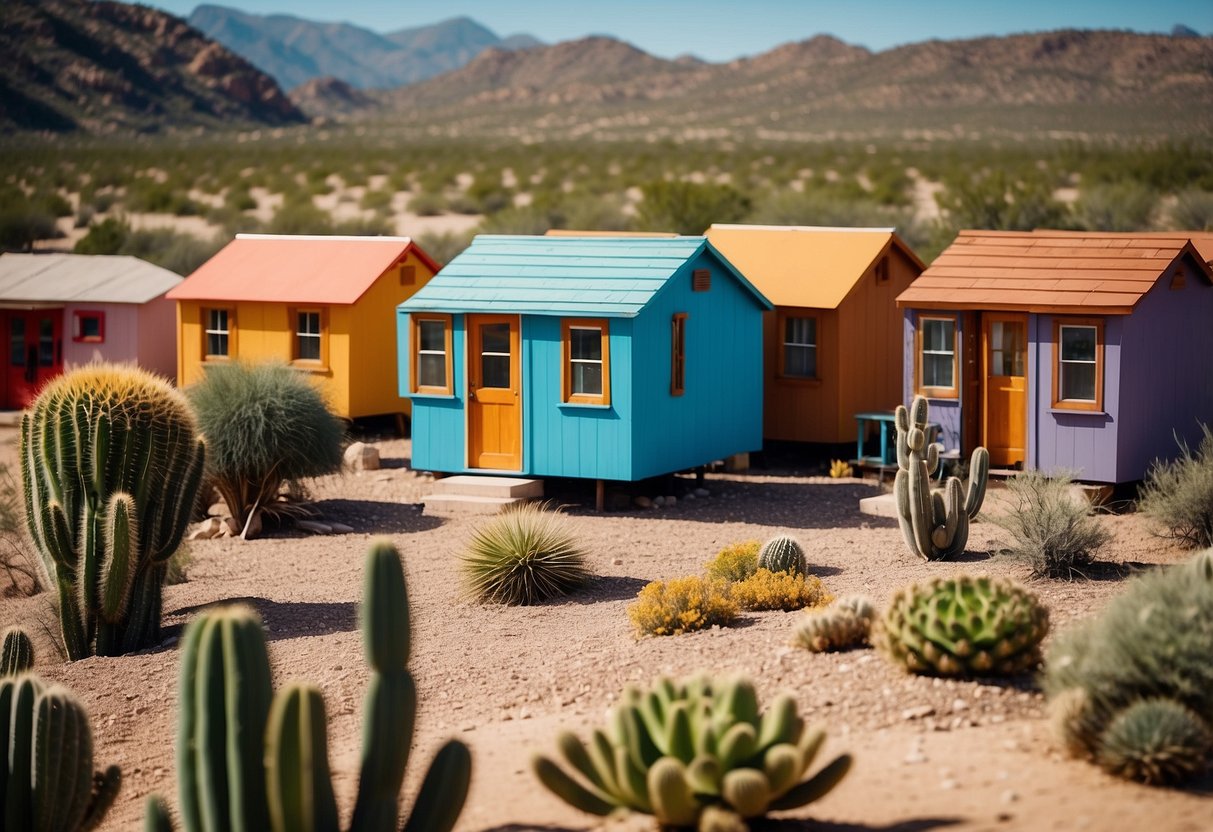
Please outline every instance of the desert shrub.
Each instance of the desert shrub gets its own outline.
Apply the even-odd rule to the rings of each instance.
[[[278,234],[332,234],[333,224],[330,215],[317,207],[307,198],[296,197],[285,199],[266,227],[267,232]]]
[[[278,499],[282,484],[338,471],[342,463],[343,423],[330,412],[318,390],[304,377],[282,363],[247,364],[236,362],[208,369],[203,379],[186,391],[196,411],[201,432],[207,437],[206,470],[234,519],[243,527],[257,511],[280,517],[287,509]]]
[[[116,253],[138,257],[184,276],[191,273],[214,255],[224,245],[220,239],[203,239],[166,228],[132,230]]]
[[[752,576],[758,568],[758,556],[760,545],[758,541],[746,541],[746,542],[731,544],[723,548],[712,561],[708,562],[705,566],[709,578],[730,583],[742,581]]]
[[[189,582],[188,571],[193,561],[193,554],[188,544],[184,542],[173,554],[169,560],[165,580],[166,585],[177,585]]]
[[[1097,184],[1085,190],[1071,208],[1074,221],[1078,228],[1089,231],[1126,232],[1148,229],[1158,202],[1157,194],[1147,187],[1138,183],[1128,181],[1114,184]]]
[[[695,576],[654,582],[645,586],[638,594],[637,598],[626,610],[638,636],[655,636],[674,635],[706,629],[715,626],[728,626],[738,615],[738,605],[730,596],[725,583]]]
[[[749,214],[751,207],[750,199],[731,186],[680,181],[657,180],[642,186],[644,197],[637,209],[637,226],[643,230],[675,232],[681,234],[701,234],[713,223],[728,223],[740,221]]]
[[[1173,228],[1181,230],[1213,231],[1213,191],[1195,190],[1185,190],[1177,195],[1176,201],[1170,212],[1170,223]]]
[[[73,227],[77,229],[82,228],[88,228],[92,222],[96,213],[93,207],[87,204],[82,204],[80,208],[76,213],[73,223]]]
[[[550,213],[539,205],[532,205],[513,207],[500,211],[487,217],[481,222],[478,230],[482,233],[495,234],[511,234],[540,235],[557,225]]]
[[[585,550],[578,544],[565,515],[547,505],[527,502],[509,506],[493,519],[476,529],[466,550],[461,557],[461,569],[468,588],[479,600],[514,605],[530,605],[567,594],[583,586],[590,579]]]
[[[827,605],[834,599],[817,577],[796,572],[773,572],[764,568],[758,568],[752,576],[729,587],[730,596],[741,609],[752,611],[782,610],[789,611]]]
[[[446,212],[447,206],[446,199],[439,193],[426,191],[412,196],[407,203],[407,210],[419,216],[437,216]]]
[[[14,208],[0,209],[0,249],[22,251],[31,250],[34,241],[62,236],[57,228],[54,216],[46,211],[34,209],[25,210]]]
[[[7,465],[0,463],[0,571],[10,584],[0,591],[0,596],[9,594],[34,595],[41,591],[40,575],[35,561],[28,549],[26,540],[22,532],[22,525],[24,509],[21,492]]]
[[[872,625],[876,617],[876,611],[871,601],[865,596],[851,594],[826,607],[810,610],[802,619],[795,632],[793,643],[813,652],[821,652],[848,649],[868,642]]]
[[[117,254],[125,243],[131,232],[130,225],[123,219],[116,217],[108,217],[90,226],[88,231],[75,245],[73,249],[74,253],[100,255]]]
[[[789,189],[776,191],[758,202],[748,220],[758,224],[835,226],[842,227],[867,227],[899,225],[909,221],[909,212],[902,211],[864,199],[847,198],[826,190],[794,191]]]
[[[1202,773],[1213,750],[1213,589],[1212,553],[1206,551],[1192,562],[1134,578],[1124,592],[1109,603],[1102,613],[1063,632],[1049,649],[1043,681],[1054,726],[1068,752],[1088,758],[1114,774],[1149,783],[1171,783]]]
[[[974,176],[954,178],[936,197],[936,201],[953,227],[998,230],[1031,230],[1035,228],[1053,228],[1061,226],[1065,217],[1065,207],[1053,198],[1049,184],[1043,178],[1034,176],[1015,177],[1000,168],[984,171]]]
[[[452,260],[470,244],[471,234],[466,233],[442,232],[427,232],[416,238],[418,245],[436,261],[440,266],[444,266]]]
[[[1213,547],[1213,433],[1207,425],[1202,425],[1203,437],[1195,452],[1184,442],[1180,441],[1180,454],[1175,460],[1156,460],[1151,466],[1141,487],[1138,505],[1139,510],[1162,528],[1165,535],[1189,547]]]
[[[1111,540],[1112,535],[1099,523],[1087,501],[1074,491],[1072,479],[1065,472],[1048,476],[1038,471],[1021,471],[1006,483],[1011,502],[1010,512],[987,517],[991,522],[1010,533],[1013,541],[1004,553],[1024,562],[1030,567],[1032,577],[1069,578],[1079,575],[1093,562],[1096,552]]]
[[[390,208],[393,195],[392,191],[380,189],[381,190],[369,190],[365,191],[361,198],[360,205],[364,210],[377,211],[386,211]]]

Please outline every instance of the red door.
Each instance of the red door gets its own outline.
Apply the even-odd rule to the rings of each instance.
[[[46,381],[62,372],[62,309],[30,310],[7,310],[3,312],[3,333],[7,340],[8,348],[3,407],[7,409],[24,409],[30,404]]]

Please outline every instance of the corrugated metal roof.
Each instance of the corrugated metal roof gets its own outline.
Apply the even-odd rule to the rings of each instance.
[[[970,308],[1110,314],[1127,314],[1178,258],[1188,254],[1208,282],[1213,282],[1213,272],[1188,232],[1143,233],[1079,232],[1044,230],[1013,232],[965,230],[897,300],[898,305],[931,308]]]
[[[398,308],[410,311],[488,312],[615,317],[634,317],[687,261],[706,249],[751,293],[763,308],[770,308],[766,300],[704,237],[687,236],[671,238],[516,236],[479,235],[434,278]]]
[[[382,274],[412,251],[434,272],[438,266],[409,237],[366,237],[240,234],[169,294],[171,299],[330,304],[354,304]]]
[[[714,224],[706,232],[708,239],[777,306],[807,307],[829,309],[837,308],[850,291],[888,246],[895,245],[921,268],[922,264],[916,254],[889,228],[837,228],[833,227]]]
[[[173,272],[132,256],[114,255],[39,254],[6,253],[0,256],[0,302],[53,303],[70,302],[127,303],[143,304],[159,296],[181,283],[182,278]]]

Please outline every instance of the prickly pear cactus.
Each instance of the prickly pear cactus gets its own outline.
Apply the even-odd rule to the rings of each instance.
[[[758,558],[758,567],[773,572],[788,572],[802,575],[807,573],[807,563],[803,547],[795,538],[788,536],[777,536],[767,541],[761,548]]]
[[[913,672],[946,676],[1009,676],[1031,671],[1040,664],[1040,643],[1048,631],[1048,612],[1035,595],[1006,578],[957,576],[904,587],[894,595],[876,631],[876,645],[893,660]]]
[[[543,785],[571,806],[602,817],[621,807],[652,815],[662,827],[691,827],[718,832],[745,829],[745,819],[762,817],[769,811],[802,807],[826,794],[844,777],[852,762],[849,754],[840,755],[808,779],[804,779],[825,738],[822,730],[806,730],[792,697],[783,694],[761,713],[754,685],[744,679],[717,681],[700,678],[677,682],[659,678],[647,692],[630,687],[613,713],[609,730],[596,730],[588,744],[566,731],[556,741],[568,770],[542,754],[533,759],[533,769]]]
[[[35,659],[33,645],[28,635],[22,629],[11,627],[4,631],[0,639],[0,677],[9,676],[15,676],[33,667]]]
[[[93,741],[87,713],[70,691],[60,686],[47,686],[35,675],[25,674],[17,678],[0,678],[0,751],[0,802],[0,825],[6,830],[46,830],[50,832],[83,832],[99,825],[116,797],[121,784],[120,770],[113,765],[103,773],[93,772]]]
[[[895,412],[897,456],[899,469],[895,481],[895,493],[900,529],[909,548],[925,560],[944,560],[962,552],[968,540],[969,522],[977,515],[984,499],[989,469],[989,453],[981,446],[972,453],[967,486],[963,486],[958,478],[949,477],[940,492],[931,493],[930,480],[938,469],[940,445],[926,443],[928,401],[917,395],[908,409],[900,405]]]
[[[808,612],[798,625],[794,639],[795,644],[814,652],[821,652],[846,649],[863,644],[868,641],[872,624],[876,616],[875,608],[866,596],[852,595],[840,599],[829,607]]]
[[[90,364],[49,382],[21,422],[22,471],[27,524],[50,586],[56,591],[63,639],[70,661],[93,655],[120,655],[155,644],[159,639],[162,588],[169,559],[177,549],[187,525],[202,475],[204,450],[193,415],[183,395],[165,381],[134,367]]]

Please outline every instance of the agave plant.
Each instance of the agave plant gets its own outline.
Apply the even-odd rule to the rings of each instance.
[[[529,605],[566,594],[583,586],[590,577],[585,552],[578,544],[569,528],[567,518],[547,504],[519,503],[510,506],[477,530],[461,559],[464,578],[472,593],[481,600],[512,605]]]

